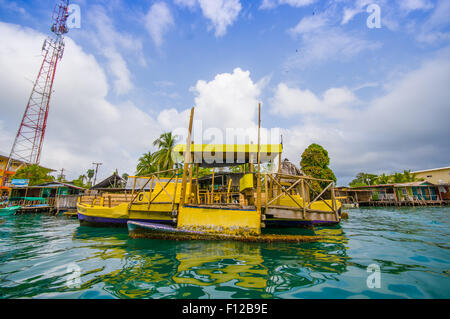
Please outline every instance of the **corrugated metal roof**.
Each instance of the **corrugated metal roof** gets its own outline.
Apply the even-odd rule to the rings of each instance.
[[[417,182],[399,183],[393,185],[396,187],[410,187],[427,186],[434,186],[433,184],[428,182],[422,181],[417,181]]]
[[[424,170],[414,171],[410,173],[421,173],[440,170],[450,169],[450,166],[448,166],[446,167],[436,168]]]
[[[81,190],[85,190],[84,188],[76,186],[75,185],[66,183],[58,182],[54,181],[56,182],[50,182],[32,186],[20,186],[14,187],[15,189],[24,188],[50,188],[67,187]]]

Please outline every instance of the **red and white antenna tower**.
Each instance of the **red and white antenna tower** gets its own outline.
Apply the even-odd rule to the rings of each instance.
[[[28,164],[39,164],[40,158],[49,110],[49,104],[53,89],[53,84],[57,65],[63,54],[65,45],[64,40],[64,36],[68,31],[67,24],[69,0],[60,0],[60,3],[55,6],[52,18],[52,23],[51,30],[53,34],[45,40],[42,49],[43,60],[37,77],[32,89],[22,120],[9,156],[8,162],[5,168],[5,172],[9,170],[13,162],[17,161]],[[3,183],[7,175],[4,173]]]

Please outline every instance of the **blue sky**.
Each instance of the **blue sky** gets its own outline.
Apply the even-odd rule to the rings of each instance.
[[[449,104],[448,81],[450,77],[450,6],[448,1],[415,0],[397,1],[232,0],[88,1],[72,1],[81,7],[81,28],[69,30],[65,55],[57,72],[42,163],[55,169],[66,168],[69,178],[75,178],[91,167],[92,162],[104,162],[100,176],[106,177],[115,169],[132,174],[139,156],[152,148],[153,138],[163,132],[187,125],[187,109],[197,105],[196,119],[223,130],[231,126],[255,127],[257,102],[263,102],[262,122],[265,128],[281,128],[285,143],[285,156],[298,165],[302,150],[313,141],[329,149],[331,164],[341,185],[347,184],[358,172],[388,173],[405,169],[417,170],[449,165]],[[0,95],[4,116],[0,120],[0,147],[5,153],[9,150],[40,62],[39,55],[43,37],[49,34],[50,17],[55,1],[16,1],[0,0],[0,34],[5,41],[0,44],[1,64],[11,74]],[[381,28],[369,28],[366,23],[370,15],[366,10],[373,3],[381,9]]]

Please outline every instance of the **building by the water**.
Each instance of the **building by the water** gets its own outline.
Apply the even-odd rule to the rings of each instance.
[[[11,194],[8,200],[10,206],[21,206],[21,210],[24,212],[31,212],[72,211],[76,209],[76,204],[79,196],[84,193],[85,189],[72,184],[55,181],[32,186],[16,186],[12,189]]]
[[[344,203],[375,206],[390,205],[402,206],[411,205],[437,205],[448,204],[450,201],[450,195],[449,184],[441,184],[437,185],[424,181],[418,181],[416,182],[387,184],[362,186],[353,188],[343,187],[336,188],[336,194]]]
[[[422,179],[430,183],[437,185],[450,183],[450,166],[447,167],[437,168],[425,170],[410,172],[416,174],[417,179]]]
[[[19,160],[15,159],[13,160],[11,165],[8,171],[6,171],[5,172],[9,157],[6,153],[0,151],[0,180],[1,181],[6,174],[7,178],[5,185],[3,185],[0,181],[0,190],[0,195],[9,195],[11,191],[11,181],[13,177],[17,170],[21,168],[25,163]],[[47,169],[51,172],[55,171],[51,169]]]

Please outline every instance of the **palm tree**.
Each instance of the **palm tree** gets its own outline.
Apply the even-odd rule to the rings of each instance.
[[[382,175],[378,176],[376,183],[377,184],[386,184],[390,183],[391,177],[392,176],[389,176],[384,173]]]
[[[137,175],[148,175],[152,173],[157,171],[157,169],[154,162],[154,156],[155,155],[150,152],[143,154],[139,159],[136,169],[137,171]]]
[[[172,169],[174,165],[174,161],[172,157],[172,153],[175,146],[176,140],[178,136],[172,135],[172,131],[167,133],[160,134],[160,137],[153,142],[153,145],[158,147],[158,151],[153,154],[154,163],[160,171]]]
[[[404,174],[403,172],[405,182],[414,182],[420,180],[417,177],[417,173],[411,173],[411,171],[409,170],[404,170]]]
[[[393,183],[404,183],[405,181],[405,176],[401,173],[394,173],[396,174],[392,175],[392,179]]]
[[[89,169],[87,172],[88,182],[90,187],[92,186],[91,181],[91,180],[94,176],[95,172],[93,169]]]

